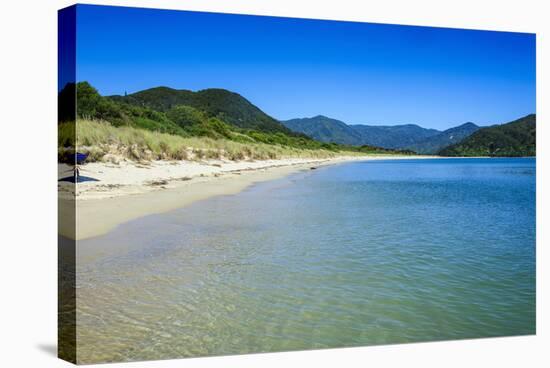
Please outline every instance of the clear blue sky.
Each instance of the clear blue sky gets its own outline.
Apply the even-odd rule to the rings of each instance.
[[[224,88],[239,93],[271,116],[281,120],[321,114],[355,124],[392,125],[406,123],[414,123],[427,127],[443,129],[469,121],[484,125],[509,121],[535,111],[535,36],[531,34],[480,31],[282,18],[218,14],[84,5],[77,9],[77,81],[88,81],[104,95],[130,93],[161,85],[181,89]]]

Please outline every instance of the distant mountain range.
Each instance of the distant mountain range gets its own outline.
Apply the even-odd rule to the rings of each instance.
[[[322,142],[331,142],[356,146],[367,145],[399,150],[408,150],[421,154],[437,154],[447,156],[535,156],[536,146],[536,115],[532,114],[509,123],[484,127],[480,127],[470,122],[442,131],[424,128],[414,124],[389,126],[349,125],[341,121],[320,115],[311,118],[293,119],[281,122],[287,127],[293,131],[302,133]]]
[[[341,121],[320,115],[310,118],[305,118],[293,119],[285,121],[281,121],[281,123],[291,130],[295,132],[303,133],[312,138],[325,143],[334,143],[350,145],[359,145],[366,144],[360,132],[356,130],[351,126]]]
[[[292,131],[303,133],[317,140],[342,144],[357,145],[369,145],[393,149],[405,149],[424,154],[434,154],[446,147],[460,141],[480,128],[472,123],[467,123],[460,126],[443,131],[424,128],[414,124],[410,124],[390,126],[350,125],[338,120],[319,115],[312,118],[293,119],[281,122]]]
[[[445,148],[439,152],[440,155],[447,156],[481,156],[504,157],[536,156],[536,114],[531,114],[527,116],[506,124],[490,126],[478,130],[460,142]]]

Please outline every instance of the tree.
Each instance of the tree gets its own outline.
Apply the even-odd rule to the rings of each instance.
[[[206,119],[202,112],[190,106],[181,105],[177,105],[169,110],[167,113],[167,117],[181,127],[186,128],[198,125],[205,121]]]

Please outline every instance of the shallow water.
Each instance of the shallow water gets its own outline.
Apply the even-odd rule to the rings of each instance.
[[[216,197],[167,214],[150,216],[125,224],[105,236],[79,242],[80,253],[77,268],[78,359],[82,363],[276,351],[526,334],[535,334],[535,159],[436,159],[354,162],[295,174],[283,179],[258,184],[236,195]]]

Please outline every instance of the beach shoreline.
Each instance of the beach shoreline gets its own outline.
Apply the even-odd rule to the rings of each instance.
[[[432,156],[369,155],[367,156],[346,156],[328,159],[290,159],[255,161],[229,161],[213,160],[200,162],[180,161],[155,161],[147,163],[124,161],[117,164],[107,163],[91,163],[84,166],[80,174],[81,176],[94,179],[77,184],[75,193],[75,187],[72,183],[60,181],[58,185],[59,196],[58,203],[60,216],[64,214],[74,214],[77,222],[60,221],[59,234],[70,239],[81,240],[106,234],[119,225],[141,217],[177,209],[214,196],[235,194],[255,183],[282,178],[293,173],[323,166],[355,161],[437,158]],[[60,167],[59,171],[67,176],[68,167]]]

